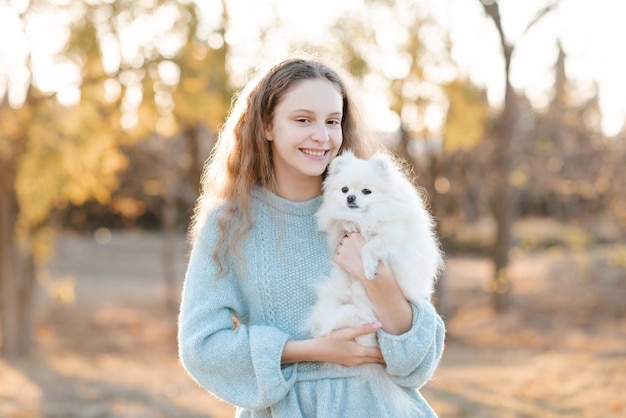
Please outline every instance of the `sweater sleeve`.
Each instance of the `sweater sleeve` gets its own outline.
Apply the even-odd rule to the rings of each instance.
[[[432,376],[439,362],[443,352],[445,332],[445,326],[441,317],[437,314],[433,305],[427,300],[423,300],[412,304],[413,318],[411,329],[402,335],[392,335],[379,329],[378,334],[379,344],[387,365],[387,372],[397,384],[405,387],[418,388],[424,385]]]
[[[248,326],[242,321],[236,327],[232,316],[242,318],[246,311],[236,280],[231,272],[223,278],[215,279],[217,269],[212,260],[212,251],[215,238],[206,226],[193,246],[185,279],[179,317],[178,341],[179,345],[179,355],[182,365],[198,384],[221,399],[238,406],[253,409],[265,408],[284,398],[295,382],[295,365],[281,366],[281,357],[284,346],[289,336],[277,328],[266,326]]]

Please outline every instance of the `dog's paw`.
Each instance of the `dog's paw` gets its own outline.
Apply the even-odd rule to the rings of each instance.
[[[309,318],[306,324],[306,329],[310,334],[313,338],[319,337],[323,335],[322,329],[324,325],[318,320],[313,319],[315,318]]]
[[[313,338],[317,338],[323,336],[323,332],[322,334],[321,329],[322,328],[316,327],[309,329],[310,335]]]
[[[365,258],[364,257],[363,262],[364,271],[366,279],[371,280],[375,279],[378,273],[378,260],[374,258]]]

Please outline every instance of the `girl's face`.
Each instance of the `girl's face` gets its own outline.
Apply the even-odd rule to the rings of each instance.
[[[341,127],[343,100],[335,85],[326,79],[309,79],[299,81],[286,92],[275,108],[271,125],[265,129],[266,139],[271,142],[273,154],[273,166],[279,191],[288,198],[291,192],[316,187],[318,193],[321,186],[322,175],[330,162],[337,154],[343,140]]]

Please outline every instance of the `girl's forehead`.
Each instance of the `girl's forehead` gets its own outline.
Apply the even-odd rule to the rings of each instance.
[[[343,107],[343,99],[337,86],[330,81],[324,78],[318,78],[314,79],[309,79],[301,80],[295,83],[284,93],[278,106],[284,108],[313,107],[341,112]]]

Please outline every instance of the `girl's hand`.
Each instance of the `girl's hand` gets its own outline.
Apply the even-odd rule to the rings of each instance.
[[[334,262],[351,276],[358,279],[363,285],[378,319],[383,323],[382,327],[387,333],[399,335],[406,332],[410,329],[412,322],[412,308],[404,296],[391,270],[382,262],[378,262],[378,275],[372,280],[367,280],[365,276],[361,252],[366,240],[359,232],[345,233],[337,248],[333,257]]]
[[[281,361],[283,364],[307,361],[316,361],[340,364],[349,367],[372,363],[385,363],[380,348],[364,346],[355,341],[357,337],[375,332],[380,329],[381,324],[377,322],[354,327],[348,327],[332,331],[328,336],[321,337],[305,340],[288,340],[283,350]]]
[[[333,258],[333,262],[347,272],[350,276],[361,279],[363,281],[365,278],[361,253],[363,247],[365,243],[365,239],[359,232],[355,232],[351,233],[346,233],[341,240],[336,249]]]
[[[382,354],[378,347],[370,347],[359,344],[356,340],[357,337],[375,332],[382,326],[379,322],[374,322],[355,327],[350,327],[334,330],[328,336],[316,338],[319,345],[320,353],[323,357],[322,361],[339,364],[350,367],[371,363],[385,363]]]

